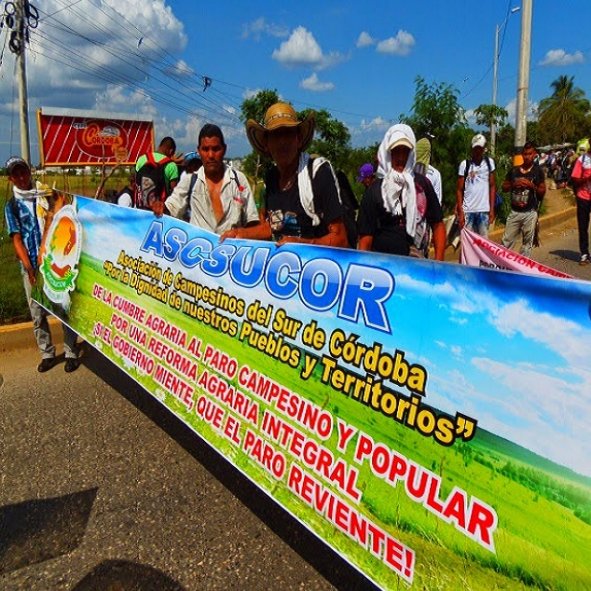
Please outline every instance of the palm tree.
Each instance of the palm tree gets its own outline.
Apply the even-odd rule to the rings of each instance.
[[[540,140],[546,143],[571,141],[576,139],[587,126],[586,118],[591,108],[591,104],[585,96],[585,92],[581,89],[574,86],[574,76],[561,75],[550,84],[553,90],[552,95],[540,101],[539,106],[539,116]]]

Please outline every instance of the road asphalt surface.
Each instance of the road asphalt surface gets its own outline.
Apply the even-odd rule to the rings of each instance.
[[[0,328],[0,584],[2,591],[163,591],[304,589],[308,591],[336,589],[376,589],[369,582],[288,515],[142,389],[91,347],[85,346],[82,366],[73,374],[65,374],[63,361],[43,375],[35,370],[39,360],[29,324]],[[535,260],[590,281],[591,266],[579,267],[576,229],[572,217],[543,231],[541,247],[534,250]]]

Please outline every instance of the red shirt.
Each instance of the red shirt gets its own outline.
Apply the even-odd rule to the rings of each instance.
[[[587,181],[577,187],[575,192],[577,197],[584,200],[591,200],[591,156],[588,154],[584,154],[575,161],[572,173],[571,178],[578,179],[582,179]]]

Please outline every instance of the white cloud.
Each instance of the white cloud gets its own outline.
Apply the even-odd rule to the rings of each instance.
[[[578,63],[584,63],[584,54],[580,50],[570,54],[563,49],[552,49],[547,52],[543,60],[539,62],[539,65],[544,66],[565,66]]]
[[[363,31],[364,32],[361,32],[358,38],[356,43],[356,47],[361,48],[369,46],[375,44],[376,42],[367,32]]]
[[[273,51],[272,58],[287,66],[316,66],[322,62],[323,56],[322,50],[313,35],[306,29],[300,26],[295,29],[287,41],[283,42],[278,49]]]
[[[538,102],[528,101],[528,105],[526,117],[527,121],[535,121],[537,118],[538,106]],[[516,111],[516,99],[512,99],[505,107],[508,113],[508,121],[513,125],[515,125]]]
[[[166,53],[175,53],[184,48],[187,42],[182,21],[176,18],[171,9],[163,0],[155,0],[147,5],[141,0],[128,0],[125,5],[125,14],[134,14],[134,24],[139,31],[136,38],[130,37],[129,28],[119,13],[122,5],[114,0],[98,0],[85,4],[83,10],[74,5],[68,10],[63,10],[63,3],[57,0],[47,0],[42,7],[47,14],[57,13],[52,21],[55,26],[32,30],[28,64],[28,91],[31,108],[36,108],[37,104],[45,106],[58,106],[89,109],[95,101],[95,93],[103,91],[107,84],[144,84],[153,74],[152,64],[160,62]],[[11,95],[11,84],[1,84],[0,89],[0,103],[6,103]],[[186,63],[178,61],[171,69],[186,68]],[[11,56],[6,55],[6,72],[10,66]],[[69,56],[64,56],[63,47],[67,48]]]
[[[260,17],[249,23],[243,24],[242,39],[252,38],[257,41],[264,35],[268,35],[274,37],[287,37],[289,33],[289,29],[284,26],[271,23],[268,23],[264,17]]]
[[[403,56],[408,55],[415,44],[415,40],[412,34],[403,30],[399,30],[395,36],[379,42],[376,48],[378,52],[383,53]]]
[[[103,90],[95,94],[95,101],[94,108],[99,111],[120,113],[129,112],[145,115],[150,118],[156,116],[157,110],[153,101],[150,97],[139,90],[130,90],[126,87],[119,85],[110,85],[106,86]]]
[[[335,86],[333,82],[324,82],[320,81],[316,73],[314,73],[310,76],[302,80],[299,85],[302,88],[316,92],[323,92],[333,90]]]
[[[517,334],[523,335],[525,338],[542,344],[569,363],[583,367],[588,356],[586,343],[589,338],[589,330],[584,330],[582,326],[559,316],[540,312],[528,306],[527,302],[520,300],[501,307],[491,315],[491,322],[500,333],[510,338]]]
[[[303,66],[312,67],[316,69],[323,69],[344,61],[347,57],[337,52],[332,52],[325,54],[311,32],[299,25],[292,33],[288,40],[283,42],[278,49],[274,50],[271,57],[283,65],[289,67],[296,67]]]
[[[390,127],[390,121],[387,120],[380,116],[379,116],[369,120],[362,119],[360,127],[362,131],[375,130],[384,131]]]
[[[193,76],[195,73],[193,69],[182,59],[176,62],[173,66],[169,66],[165,68],[165,74],[175,77],[184,77]]]

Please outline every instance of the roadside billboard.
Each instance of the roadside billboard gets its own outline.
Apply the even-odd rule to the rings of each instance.
[[[154,149],[154,133],[152,121],[130,115],[116,114],[68,109],[40,108],[37,113],[41,166],[95,166],[134,165],[141,155]]]
[[[79,197],[54,215],[34,297],[136,381],[282,507],[383,589],[591,589],[591,504],[591,374],[588,345],[591,341],[591,282],[534,276],[344,249],[240,240],[225,240],[175,219]]]

